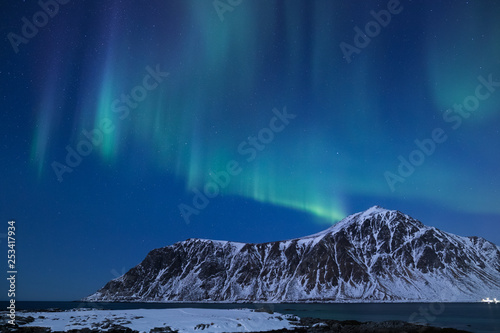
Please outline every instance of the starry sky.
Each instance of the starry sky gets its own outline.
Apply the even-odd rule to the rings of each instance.
[[[455,0],[431,1],[251,0],[51,1],[7,1],[0,4],[1,42],[0,180],[0,247],[7,253],[7,220],[16,220],[18,300],[74,300],[86,296],[140,262],[150,250],[194,237],[250,242],[263,242],[297,237],[321,231],[346,216],[377,205],[402,211],[429,225],[464,236],[479,235],[500,245],[500,3],[494,0],[472,1]]]

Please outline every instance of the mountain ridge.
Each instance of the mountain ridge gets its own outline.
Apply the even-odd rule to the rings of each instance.
[[[327,229],[311,235],[292,239],[257,244],[192,238],[161,248],[152,250],[141,263],[122,276],[109,282],[102,289],[83,299],[87,301],[224,302],[310,302],[353,301],[479,301],[483,296],[500,296],[500,247],[480,237],[462,237],[427,226],[405,214],[395,210],[387,210],[377,205],[364,211],[350,215]]]

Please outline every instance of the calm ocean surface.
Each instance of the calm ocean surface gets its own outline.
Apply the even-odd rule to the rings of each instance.
[[[476,332],[500,332],[500,304],[470,303],[401,303],[393,304],[387,303],[377,304],[355,303],[341,304],[337,303],[331,304],[215,304],[179,303],[172,304],[158,303],[92,303],[70,302],[24,302],[20,301],[16,303],[18,310],[29,310],[55,308],[63,309],[80,308],[130,309],[145,308],[177,308],[181,307],[226,309],[235,308],[268,308],[276,312],[293,314],[303,317],[314,317],[326,319],[368,321],[400,320],[427,323],[432,326],[451,327]],[[0,302],[2,310],[7,306],[8,302]]]

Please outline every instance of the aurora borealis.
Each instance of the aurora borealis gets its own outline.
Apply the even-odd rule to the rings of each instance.
[[[17,220],[19,261],[26,273],[19,276],[20,299],[76,299],[94,291],[115,274],[136,264],[152,249],[193,237],[259,242],[297,237],[322,230],[345,216],[378,205],[405,212],[425,223],[459,235],[479,235],[500,245],[500,86],[500,4],[496,1],[431,1],[249,0],[237,1],[187,0],[115,1],[60,1],[48,9],[47,22],[43,22],[43,6],[34,1],[2,4],[2,61],[0,69],[2,84],[2,185],[0,221]],[[399,156],[407,160],[421,158],[410,174],[391,188],[385,176],[388,171],[398,176]],[[436,144],[431,153],[412,154],[420,142],[430,139],[438,128],[447,139]],[[217,194],[196,208],[192,200],[210,183],[217,184]],[[346,58],[341,46],[363,40],[367,26],[371,41]],[[183,204],[195,208],[187,224],[180,208]],[[28,39],[22,35],[28,21],[38,32]],[[393,13],[385,23],[373,23],[392,7]],[[230,177],[218,184],[215,176],[227,171]],[[26,41],[12,44],[12,33]],[[277,113],[294,115],[280,120]],[[470,98],[479,94],[478,105]]]

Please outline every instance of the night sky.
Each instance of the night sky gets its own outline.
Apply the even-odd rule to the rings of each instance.
[[[376,205],[405,212],[426,224],[463,236],[479,235],[500,245],[500,1],[416,1],[244,0],[58,1],[48,1],[44,14],[43,1],[3,1],[1,6],[0,119],[0,238],[2,251],[7,252],[7,220],[16,219],[17,300],[76,300],[91,293],[140,262],[150,250],[194,237],[250,242],[263,242],[298,237],[321,231],[346,216]],[[2,278],[0,298],[6,300],[8,286]],[[6,271],[6,258],[0,266]]]

